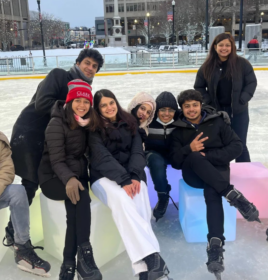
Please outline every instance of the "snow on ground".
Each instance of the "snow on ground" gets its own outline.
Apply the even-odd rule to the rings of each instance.
[[[76,58],[82,49],[83,48],[77,48],[75,49],[47,49],[45,50],[46,54],[46,56],[76,56]],[[97,49],[102,55],[109,54],[127,54],[130,52],[120,47],[107,47],[105,48],[97,48]],[[0,59],[2,58],[18,56],[28,56],[29,54],[29,50],[24,50],[26,51],[18,51],[0,52]],[[43,55],[43,50],[32,50],[32,56],[35,57],[42,57]]]

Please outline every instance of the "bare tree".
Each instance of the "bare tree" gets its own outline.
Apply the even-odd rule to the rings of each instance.
[[[54,42],[55,39],[60,38],[58,37],[64,38],[65,25],[64,24],[61,20],[55,17],[54,15],[46,13],[42,13],[43,33],[44,37],[44,41],[48,44],[48,43],[53,46]],[[41,42],[41,34],[39,17],[39,13],[32,11],[30,13],[30,18],[31,18],[29,26],[29,32],[30,36],[34,41]]]

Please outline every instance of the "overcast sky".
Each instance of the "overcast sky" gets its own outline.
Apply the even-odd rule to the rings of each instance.
[[[69,22],[71,27],[82,26],[91,27],[95,25],[95,17],[104,16],[103,5],[103,0],[41,0],[41,12],[46,12],[54,15],[58,17],[64,21]],[[38,10],[37,0],[28,0],[29,4],[29,9],[36,11]]]

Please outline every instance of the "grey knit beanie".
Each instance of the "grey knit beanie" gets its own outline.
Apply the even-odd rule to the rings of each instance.
[[[157,110],[164,107],[169,107],[177,111],[178,109],[178,105],[176,99],[172,93],[168,92],[164,91],[166,92],[162,92],[156,99]]]

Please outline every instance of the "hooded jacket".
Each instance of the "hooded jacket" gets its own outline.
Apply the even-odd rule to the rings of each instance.
[[[223,168],[229,168],[229,162],[238,157],[242,152],[243,146],[241,141],[229,125],[225,123],[221,113],[212,112],[207,114],[203,121],[199,125],[195,125],[187,123],[183,120],[184,115],[181,113],[178,119],[174,124],[176,128],[173,132],[171,136],[170,160],[173,168],[177,169],[181,169],[184,161],[189,154],[193,152],[190,147],[191,142],[203,131],[203,134],[201,138],[210,137],[204,143],[205,149],[201,151],[205,154],[206,158],[215,166],[220,166]]]
[[[12,160],[11,155],[12,154],[10,145],[8,140],[4,133],[0,132],[0,197],[8,185],[12,184],[13,181],[15,176],[15,172],[14,165]]]
[[[51,179],[57,177],[61,180],[65,186],[70,178],[75,177],[78,179],[88,180],[87,165],[87,160],[85,156],[86,146],[86,129],[80,126],[73,130],[71,130],[66,120],[64,108],[63,110],[64,101],[57,101],[52,109],[51,117],[52,117],[45,131],[45,143],[44,150],[38,172],[40,184],[42,184]]]
[[[137,94],[136,94],[129,104],[127,110],[130,114],[131,112],[131,111],[139,105],[140,105],[145,102],[149,102],[152,103],[153,107],[152,112],[148,119],[144,122],[139,125],[139,128],[143,128],[148,136],[148,127],[149,125],[153,120],[155,114],[156,108],[156,103],[153,97],[149,94],[145,92],[141,92]],[[136,116],[135,117],[136,119]]]
[[[75,79],[81,79],[83,80],[79,73],[72,68],[68,71],[57,68],[52,70],[40,84],[38,85],[37,90],[29,104],[23,110],[20,114],[13,128],[10,144],[12,148],[12,156],[15,167],[15,174],[32,182],[38,183],[38,168],[41,159],[44,146],[45,130],[50,120],[51,110],[57,100],[65,100],[68,93],[68,82]]]
[[[253,68],[249,62],[245,59],[241,57],[238,57],[237,66],[240,70],[235,72],[232,78],[232,90],[231,94],[232,104],[231,104],[233,115],[238,114],[244,111],[248,108],[248,103],[253,96],[257,86],[257,80]],[[217,87],[221,76],[221,72],[220,67],[216,68],[212,76],[211,81],[207,81],[204,77],[203,70],[203,66],[201,66],[197,74],[194,86],[195,90],[199,91],[203,97],[204,103],[212,106],[218,110],[222,110],[218,101],[217,94]]]

